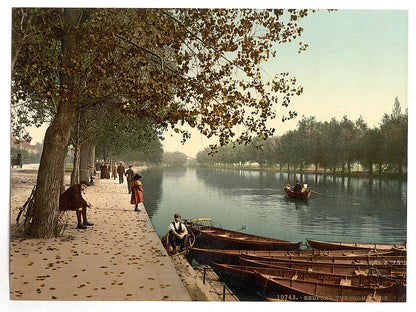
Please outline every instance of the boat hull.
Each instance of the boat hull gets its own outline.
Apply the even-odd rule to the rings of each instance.
[[[189,249],[189,251],[191,256],[201,264],[210,264],[212,261],[220,263],[236,264],[240,263],[239,255],[249,255],[265,257],[280,257],[284,256],[289,258],[296,256],[325,256],[329,257],[336,256],[344,256],[359,257],[363,256],[374,255],[373,251],[362,250],[346,251],[342,251],[338,250],[332,251],[306,250],[280,251],[260,250],[234,250],[212,249],[205,249],[193,247]],[[383,254],[390,254],[389,251]]]
[[[320,250],[349,250],[368,249],[387,250],[391,250],[400,248],[402,249],[406,249],[406,243],[394,244],[387,244],[365,243],[353,243],[339,242],[319,241],[315,240],[307,239],[308,244],[312,248]]]
[[[193,246],[195,238],[194,237],[192,233],[189,234],[188,237],[187,245],[185,246],[184,250],[180,251],[176,250],[174,251],[169,248],[169,233],[168,233],[161,237],[162,246],[163,245],[167,252],[170,256],[184,255],[188,253],[189,248]]]
[[[379,255],[369,256],[328,256],[322,255],[300,256],[295,256],[289,255],[285,256],[279,255],[262,256],[258,255],[247,254],[243,257],[251,260],[268,261],[279,261],[310,262],[342,264],[367,265],[407,265],[407,257],[403,256],[391,256],[387,255],[385,256]]]
[[[195,246],[198,246],[221,249],[244,250],[279,250],[284,251],[297,250],[300,248],[301,242],[292,242],[274,239],[255,235],[222,229],[214,227],[201,225],[189,222],[187,222],[186,225],[189,231],[193,232],[195,239]]]
[[[298,301],[314,301],[319,300],[341,302],[401,302],[406,301],[406,287],[397,284],[391,287],[381,288],[369,288],[330,284],[313,281],[308,281],[293,279],[285,279],[256,272],[255,277],[257,282],[264,291],[267,297],[276,297],[281,300],[283,296],[290,296],[291,300]]]
[[[340,264],[332,263],[312,262],[304,261],[276,260],[270,260],[266,261],[249,259],[249,257],[242,255],[240,258],[240,264],[248,266],[257,266],[275,268],[290,268],[310,271],[313,272],[319,272],[343,275],[360,275],[360,274],[373,276],[377,276],[381,275],[401,279],[406,276],[406,265],[375,265],[353,264]]]
[[[305,200],[311,197],[311,191],[303,192],[296,192],[292,191],[289,187],[285,187],[284,190],[285,192],[290,198],[295,199]]]
[[[226,275],[231,276],[241,282],[241,281],[254,282],[255,272],[286,279],[293,279],[318,282],[339,285],[348,285],[358,287],[391,287],[397,284],[403,284],[403,280],[388,278],[389,277],[379,276],[351,275],[316,272],[304,270],[285,268],[276,268],[240,265],[223,264],[212,262],[211,266],[218,275]]]

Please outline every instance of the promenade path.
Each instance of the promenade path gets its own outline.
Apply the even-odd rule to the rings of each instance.
[[[96,179],[95,184],[87,189],[84,198],[94,206],[87,211],[88,219],[95,224],[85,230],[76,229],[76,221],[75,212],[69,211],[70,221],[62,237],[54,239],[20,239],[12,235],[10,245],[10,300],[72,300],[81,301],[86,300],[125,301],[190,301],[191,299],[163,246],[145,210],[134,213],[127,190],[126,183],[118,185],[118,180]],[[23,204],[24,200],[29,195],[31,187],[24,184],[12,172],[11,207],[11,216],[12,224],[18,206]]]

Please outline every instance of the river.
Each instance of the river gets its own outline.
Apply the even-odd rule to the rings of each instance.
[[[407,229],[407,182],[402,180],[359,178],[346,178],[317,175],[306,175],[269,172],[200,168],[189,168],[171,169],[153,168],[143,172],[144,203],[159,237],[165,234],[175,212],[180,212],[183,219],[209,217],[215,222],[213,226],[284,240],[302,242],[302,248],[306,248],[306,238],[318,240],[353,242],[397,243],[406,241]],[[288,199],[284,193],[283,188],[287,183],[294,184],[295,180],[306,183],[314,192],[308,201],[299,201]]]

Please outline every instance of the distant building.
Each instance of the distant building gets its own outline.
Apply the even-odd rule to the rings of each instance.
[[[37,145],[31,145],[30,142],[29,142],[25,140],[18,141],[16,137],[13,135],[11,135],[11,147],[20,148],[20,149],[25,150],[29,153],[34,154],[38,152],[36,146]]]

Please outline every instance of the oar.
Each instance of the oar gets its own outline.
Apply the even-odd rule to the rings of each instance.
[[[278,194],[275,192],[268,194],[264,194],[265,196],[269,196],[274,194]]]
[[[264,196],[269,196],[274,194],[278,194],[283,191],[276,191],[274,192],[273,192],[269,194],[264,194]]]
[[[325,195],[325,194],[314,191],[311,190],[311,192],[317,194],[321,195]]]

